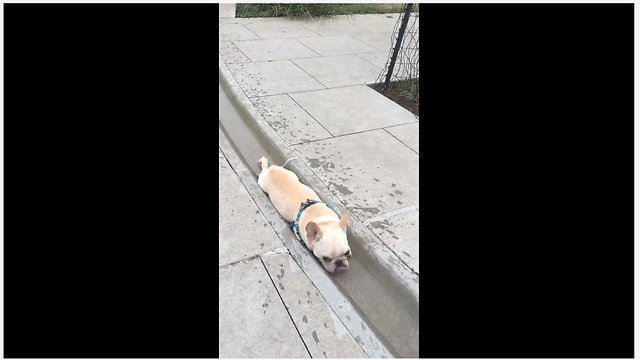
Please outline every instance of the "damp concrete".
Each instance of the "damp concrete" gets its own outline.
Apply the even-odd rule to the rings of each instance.
[[[260,191],[257,185],[258,159],[264,155],[271,163],[282,164],[291,152],[284,151],[267,128],[256,121],[255,114],[247,109],[252,106],[250,101],[241,98],[233,84],[221,81],[219,85],[219,100],[220,110],[219,119],[220,135],[237,154],[237,158],[229,159],[230,164],[246,170],[242,178],[251,195],[279,235],[295,260],[327,302],[336,316],[356,340],[369,357],[418,357],[418,302],[417,295],[418,279],[394,253],[390,251],[362,224],[350,222],[348,234],[353,256],[350,260],[350,269],[346,272],[334,275],[328,274],[308,250],[294,238],[293,234],[270,204],[267,195]],[[341,213],[345,209],[331,194],[319,189],[321,182],[311,171],[293,163],[290,168],[306,183],[317,191],[322,199],[333,204]],[[229,74],[221,74],[221,78],[228,78]]]

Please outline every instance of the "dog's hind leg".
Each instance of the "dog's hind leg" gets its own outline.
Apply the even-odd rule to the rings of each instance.
[[[258,162],[261,168],[261,172],[258,176],[258,184],[262,190],[266,192],[263,185],[264,185],[264,180],[266,176],[268,168],[268,161],[265,157],[261,157]]]
[[[264,171],[268,169],[268,161],[265,157],[261,157],[258,162],[261,167],[261,170]]]

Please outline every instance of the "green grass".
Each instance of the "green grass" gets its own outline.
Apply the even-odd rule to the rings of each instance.
[[[402,11],[404,4],[307,4],[289,4],[285,3],[273,4],[261,4],[257,3],[247,4],[238,4],[236,6],[236,17],[241,18],[272,17],[304,18],[311,19],[318,17],[328,17],[338,15],[373,14],[388,13],[393,12],[398,13]]]

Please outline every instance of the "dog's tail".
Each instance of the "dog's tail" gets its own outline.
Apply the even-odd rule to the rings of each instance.
[[[287,163],[291,160],[295,159],[299,159],[298,157],[294,157],[286,160],[286,162],[282,165],[283,169]]]

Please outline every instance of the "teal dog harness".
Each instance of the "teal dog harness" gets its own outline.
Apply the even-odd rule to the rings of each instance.
[[[299,225],[299,221],[302,214],[304,210],[310,206],[318,203],[322,203],[334,212],[339,217],[338,213],[330,204],[324,203],[322,201],[307,199],[307,201],[301,204],[300,208],[298,212],[295,220],[289,223],[290,228],[291,227],[299,241],[304,242],[301,236]]]

